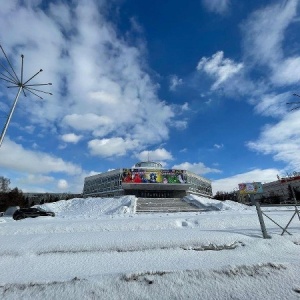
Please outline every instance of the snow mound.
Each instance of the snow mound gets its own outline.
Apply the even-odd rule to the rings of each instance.
[[[47,210],[53,211],[56,215],[60,217],[85,218],[97,218],[106,215],[118,215],[131,214],[135,213],[136,201],[136,196],[123,196],[125,197],[115,198],[76,198],[68,200],[63,200],[52,203],[48,203],[37,206]]]
[[[235,201],[228,200],[222,201],[204,197],[193,195],[188,195],[183,198],[183,200],[196,206],[201,209],[202,209],[210,211],[216,211],[229,210],[240,211],[252,209],[250,207],[240,203],[235,202]]]
[[[124,196],[117,198],[76,198],[68,200],[63,200],[52,203],[48,203],[41,205],[37,205],[38,207],[55,212],[57,217],[77,219],[78,218],[98,218],[111,215],[129,215],[135,213],[137,197],[133,196]],[[246,210],[251,208],[245,205],[229,200],[221,201],[199,196],[190,195],[183,198],[184,201],[191,203],[206,211],[217,211],[230,210],[239,211]]]

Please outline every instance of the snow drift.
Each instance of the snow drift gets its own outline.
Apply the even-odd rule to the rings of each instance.
[[[183,200],[196,206],[201,209],[208,211],[214,211],[231,210],[236,211],[251,210],[252,208],[246,205],[229,200],[222,201],[204,197],[193,195],[188,195],[183,198]]]
[[[135,213],[136,201],[136,196],[123,196],[125,197],[113,198],[76,198],[68,200],[63,200],[56,202],[52,203],[48,203],[41,205],[37,205],[41,208],[55,212],[56,216],[62,217],[83,218],[95,218],[100,217],[106,215],[118,215],[131,214]]]

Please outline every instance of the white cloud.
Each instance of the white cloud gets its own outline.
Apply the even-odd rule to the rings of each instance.
[[[103,139],[95,139],[88,142],[88,147],[92,155],[104,157],[120,156],[124,156],[127,152],[127,151],[131,151],[137,148],[138,146],[138,141],[134,140],[119,138],[121,137],[115,137],[117,138]]]
[[[299,82],[300,76],[297,70],[300,66],[300,56],[287,56],[291,53],[295,53],[292,45],[285,49],[288,27],[296,21],[297,15],[298,0],[290,0],[292,1],[277,2],[252,13],[242,27],[244,39],[244,51],[245,63],[248,72],[258,66],[262,66],[261,71],[267,74],[264,79],[265,90],[258,87],[255,92],[255,97],[252,92],[252,100],[249,102],[255,106],[255,112],[261,115],[280,118],[279,122],[263,127],[259,139],[247,143],[249,148],[260,153],[273,156],[274,160],[287,163],[287,169],[296,170],[300,169],[299,150],[300,145],[299,128],[299,112],[286,115],[288,109],[286,102],[292,102],[292,92],[276,93],[276,87],[291,86]],[[258,85],[262,83],[257,81]]]
[[[232,1],[228,0],[202,0],[203,5],[205,6],[208,11],[214,12],[219,14],[223,14],[227,12],[229,8],[230,2]]]
[[[264,154],[273,156],[274,160],[285,162],[288,169],[296,170],[300,169],[299,151],[300,145],[299,131],[300,125],[298,120],[300,115],[290,114],[286,116],[288,108],[285,102],[290,102],[292,97],[292,92],[286,92],[276,93],[276,87],[290,86],[300,81],[300,74],[296,72],[300,66],[300,56],[288,56],[289,53],[295,53],[294,48],[284,48],[287,30],[297,18],[297,8],[300,1],[292,0],[291,1],[277,2],[252,13],[242,27],[242,31],[244,40],[244,60],[243,64],[237,64],[231,61],[226,64],[228,68],[223,69],[223,73],[219,72],[219,67],[224,60],[222,51],[209,58],[204,57],[200,60],[197,69],[203,71],[216,80],[211,89],[214,89],[224,82],[231,84],[222,85],[226,94],[233,90],[236,94],[240,91],[245,95],[251,95],[249,102],[255,107],[255,112],[261,115],[275,117],[281,119],[278,123],[263,127],[260,137],[255,141],[250,142],[246,145],[251,149]],[[252,81],[243,76],[250,76],[253,70],[257,73],[261,72],[267,75],[259,79],[254,78]],[[260,65],[261,69],[253,69]],[[243,66],[244,70],[242,74],[240,70]],[[240,76],[232,76],[238,73]],[[230,70],[234,70],[232,74]]]
[[[254,170],[244,173],[235,175],[230,177],[217,180],[214,180],[212,183],[213,194],[216,194],[217,191],[230,192],[238,189],[238,184],[240,183],[255,182],[260,182],[264,183],[274,181],[278,180],[277,179],[277,175],[279,175],[280,171],[276,169],[254,169]]]
[[[18,180],[18,184],[25,185],[44,185],[50,183],[54,181],[54,177],[42,175],[40,174],[29,174],[24,177],[22,177]]]
[[[214,144],[214,148],[218,149],[222,149],[224,146],[223,144]]]
[[[131,17],[130,19],[131,27],[135,32],[142,33],[144,32],[144,30],[140,23],[139,23],[135,17]]]
[[[171,91],[175,91],[177,88],[179,86],[183,84],[183,80],[176,75],[172,75],[170,79],[170,83],[169,88]]]
[[[96,175],[102,173],[102,172],[91,171],[89,172],[84,176],[86,177]]]
[[[100,116],[93,113],[82,114],[76,114],[66,115],[63,120],[64,123],[75,129],[79,131],[84,131],[82,130],[88,131],[92,131],[100,127],[105,126],[107,127],[113,123],[113,120],[106,116]]]
[[[192,163],[192,164],[188,162],[185,162],[177,165],[175,165],[171,168],[178,169],[188,170],[196,174],[203,175],[209,173],[221,173],[221,171],[217,169],[210,168],[206,166],[201,162],[197,163]]]
[[[255,104],[255,112],[262,115],[266,116],[281,117],[285,115],[287,110],[287,107],[286,102],[288,102],[292,97],[291,93],[287,92],[288,93],[276,94],[267,94],[263,95],[256,100],[251,101]]]
[[[34,151],[23,148],[23,146],[12,141],[11,141],[7,136],[1,147],[0,164],[1,167],[10,169],[22,172],[26,172],[34,174],[45,174],[62,172],[67,174],[71,174],[73,175],[81,173],[82,171],[80,167],[72,163],[66,162],[62,159],[39,151]]]
[[[300,79],[300,75],[297,71],[300,66],[300,56],[293,53],[299,49],[291,47],[285,48],[286,33],[288,28],[297,21],[297,12],[298,0],[290,0],[292,1],[277,2],[267,6],[250,14],[246,21],[241,26],[243,41],[243,62],[237,63],[230,59],[224,59],[224,55],[222,51],[217,52],[211,57],[203,57],[199,62],[197,67],[198,71],[204,72],[214,80],[211,90],[219,88],[227,95],[235,97],[241,96],[246,97],[250,95],[257,98],[263,98],[265,94],[274,94],[274,87],[278,86],[282,87],[299,83]],[[292,56],[288,56],[289,52],[294,54]],[[211,6],[216,4],[213,0]],[[257,74],[261,76],[258,80]]]
[[[267,6],[260,10],[254,12],[243,26],[243,30],[245,34],[244,39],[245,43],[244,46],[245,52],[259,63],[265,63],[269,65],[281,59],[283,53],[281,45],[284,39],[284,33],[286,29],[296,15],[297,0],[293,0],[289,1],[285,1],[285,4],[279,2],[273,5]]]
[[[181,109],[182,107],[182,111],[189,111],[190,110],[189,105],[186,101],[182,106]]]
[[[173,158],[172,154],[170,152],[163,148],[159,148],[155,150],[143,151],[135,155],[140,161],[149,161],[147,160],[153,161],[157,161],[172,160]]]
[[[64,28],[69,31],[72,27],[72,20],[71,11],[66,5],[62,3],[58,3],[54,4],[55,3],[50,3],[49,6],[50,13],[53,18],[58,25],[62,27],[60,28]]]
[[[300,71],[299,73],[300,65],[300,56],[296,57],[291,57],[284,59],[280,62],[274,67],[272,77],[271,79],[273,83],[279,86],[284,85],[289,85],[296,84],[300,82]]]
[[[267,126],[263,129],[259,138],[257,141],[252,141],[247,144],[250,149],[260,152],[264,154],[273,155],[273,158],[278,161],[282,161],[288,164],[287,168],[298,171],[300,168],[300,158],[299,154],[300,150],[300,111],[296,111],[287,115],[280,121],[276,124]]]
[[[32,148],[36,150],[37,149],[39,148],[38,144],[34,142],[32,145]]]
[[[202,57],[197,66],[197,71],[203,71],[208,75],[216,80],[210,89],[214,90],[217,89],[220,85],[226,81],[234,75],[240,72],[243,67],[243,63],[236,63],[232,60],[227,58],[225,60],[223,51],[216,52],[211,58]]]
[[[187,128],[188,126],[188,121],[186,120],[178,120],[173,122],[172,121],[172,125],[179,130],[183,130]]]
[[[74,143],[74,144],[78,143],[78,142],[82,137],[82,135],[77,135],[73,133],[68,133],[70,134],[65,134],[61,136],[61,139],[65,142],[70,143]]]
[[[19,55],[24,52],[25,58],[25,78],[34,74],[41,66],[45,71],[36,77],[37,82],[53,82],[52,86],[48,88],[54,94],[51,98],[47,96],[44,101],[36,101],[30,96],[30,106],[20,101],[20,111],[24,111],[24,116],[31,125],[40,128],[52,130],[58,125],[63,132],[71,128],[77,136],[83,131],[88,135],[104,138],[116,133],[124,139],[137,140],[139,144],[147,145],[161,142],[168,139],[170,122],[175,116],[172,107],[159,99],[157,95],[157,86],[146,72],[147,67],[143,57],[142,49],[126,41],[126,36],[121,36],[107,18],[105,11],[106,1],[87,0],[66,4],[60,1],[51,3],[47,11],[43,11],[37,3],[31,2],[25,5],[15,1],[10,5],[6,4],[0,12],[0,28],[10,28],[9,32],[4,30],[0,32],[0,40],[5,42],[4,46],[7,53],[11,54],[13,65],[19,65]]]
[[[61,180],[58,180],[57,186],[59,190],[67,190],[69,186],[68,182],[64,179],[59,179]]]
[[[22,129],[29,133],[30,134],[32,134],[34,132],[35,128],[34,126],[30,125],[28,126],[23,127],[25,128],[20,128]]]
[[[291,1],[277,2],[260,10],[254,12],[243,25],[242,27],[244,38],[244,51],[246,59],[250,58],[253,63],[269,67],[271,71],[271,78],[276,85],[295,83],[299,78],[299,74],[296,73],[296,68],[300,66],[299,57],[284,58],[283,42],[285,38],[285,34],[286,30],[297,17],[297,10],[298,0],[289,0]]]

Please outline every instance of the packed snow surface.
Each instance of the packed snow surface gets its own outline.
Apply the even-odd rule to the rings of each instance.
[[[200,208],[199,212],[175,213],[136,214],[135,209],[137,198],[131,196],[116,198],[98,198],[76,199],[41,205],[44,209],[55,211],[56,217],[43,217],[15,221],[10,217],[0,217],[0,299],[7,299],[300,299],[300,219],[296,213],[288,228],[288,233],[282,234],[282,228],[286,226],[295,213],[294,206],[276,208],[272,207],[262,208],[268,217],[272,218],[277,224],[265,216],[264,220],[271,239],[263,239],[255,207],[251,207],[230,201],[222,201],[193,196],[185,197],[185,201],[192,203]]]

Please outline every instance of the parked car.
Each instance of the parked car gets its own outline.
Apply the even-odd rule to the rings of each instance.
[[[20,220],[26,218],[33,218],[41,216],[50,216],[54,217],[55,215],[55,213],[50,211],[47,211],[41,208],[35,208],[31,207],[33,208],[22,208],[15,211],[13,215],[13,219],[16,220]]]
[[[4,213],[4,216],[7,217],[12,217],[13,215],[16,210],[20,209],[20,206],[12,206],[8,207]]]

